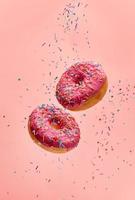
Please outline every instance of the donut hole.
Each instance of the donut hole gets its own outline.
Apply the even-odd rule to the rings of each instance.
[[[61,120],[57,117],[53,117],[50,121],[50,124],[53,129],[57,130],[61,129],[62,125],[62,124]]]

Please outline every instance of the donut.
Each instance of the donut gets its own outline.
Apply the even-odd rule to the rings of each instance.
[[[104,71],[103,70],[101,65],[93,62],[79,62],[81,63],[76,63],[67,69],[62,75],[56,86],[56,97],[59,103],[65,108],[74,111],[84,110],[89,108],[97,103],[102,99],[105,94],[107,90],[108,84],[107,77]]]
[[[53,105],[49,105],[41,104],[43,105],[39,106],[33,110],[29,117],[28,123],[28,127],[30,135],[34,141],[35,142],[42,147],[47,150],[52,152],[61,153],[66,152],[72,149],[78,145],[80,138],[80,130],[78,125],[74,118],[68,113],[61,109],[56,107]]]

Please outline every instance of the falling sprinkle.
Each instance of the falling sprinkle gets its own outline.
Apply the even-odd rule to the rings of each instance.
[[[43,42],[41,46],[41,47],[45,46],[46,42]]]
[[[37,165],[35,169],[36,170],[37,170],[39,166]]]

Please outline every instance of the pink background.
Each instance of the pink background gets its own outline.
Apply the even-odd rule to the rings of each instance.
[[[65,6],[70,1],[60,0],[55,1],[51,0],[47,1],[43,0],[31,0],[27,1],[21,0],[0,0],[0,89],[1,93],[0,102],[0,119],[1,137],[0,152],[1,156],[0,161],[0,200],[21,200],[28,199],[32,200],[36,199],[43,200],[69,200],[73,199],[82,200],[135,200],[135,194],[135,130],[134,116],[135,104],[134,87],[135,61],[134,57],[135,47],[135,0],[108,0],[102,1],[96,0],[82,1],[81,5],[75,11],[79,19],[76,31],[71,25],[71,30],[64,31],[67,20],[61,14]],[[83,112],[69,112],[76,118],[81,130],[81,139],[77,148],[65,154],[55,154],[45,151],[33,142],[28,133],[27,126],[28,116],[34,108],[42,103],[53,103],[59,107],[61,107],[55,98],[55,87],[58,79],[54,80],[56,76],[60,77],[65,70],[65,64],[70,67],[70,64],[82,60],[94,60],[99,62],[103,65],[109,80],[109,88],[107,93],[103,100],[95,106]],[[75,5],[80,2],[76,0]],[[57,48],[62,48],[62,52]],[[88,39],[90,44],[90,49],[88,43]],[[75,16],[72,15],[73,21]],[[45,42],[44,46],[40,46]]]

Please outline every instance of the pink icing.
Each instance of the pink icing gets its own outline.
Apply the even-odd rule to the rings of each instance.
[[[80,137],[80,130],[74,118],[68,113],[67,113],[60,109],[53,106],[46,105],[46,106],[43,104],[35,109],[31,114],[29,117],[29,127],[31,132],[38,141],[44,145],[48,147],[52,147],[51,146],[55,147],[60,148],[60,147],[68,149],[74,148],[78,144]],[[53,128],[52,125],[57,125],[58,129]]]
[[[101,88],[105,82],[106,80],[106,76],[102,68],[101,69],[101,65],[88,62],[84,62],[80,63],[76,63],[76,64],[71,66],[68,70],[64,72],[59,81],[56,87],[56,96],[60,104],[62,104],[65,108],[70,109],[79,107],[82,103],[86,102],[89,98],[95,95]]]

